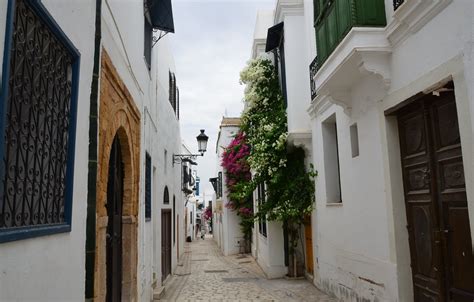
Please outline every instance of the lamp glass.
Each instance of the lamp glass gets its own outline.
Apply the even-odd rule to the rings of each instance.
[[[206,130],[200,129],[201,133],[196,137],[198,142],[198,151],[202,153],[206,152],[207,148],[208,136],[204,134],[204,131]]]

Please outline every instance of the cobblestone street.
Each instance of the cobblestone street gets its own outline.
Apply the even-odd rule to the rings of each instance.
[[[330,302],[337,301],[322,293],[306,280],[289,280],[283,279],[267,280],[262,272],[251,256],[247,255],[236,255],[224,257],[210,236],[203,240],[198,240],[186,245],[184,255],[174,275],[166,283],[164,297],[159,301],[309,301]]]

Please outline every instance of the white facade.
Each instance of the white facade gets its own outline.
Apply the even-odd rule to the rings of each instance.
[[[173,154],[181,154],[181,142],[179,120],[169,101],[169,72],[175,73],[174,61],[168,45],[172,35],[163,38],[153,47],[150,71],[144,58],[143,25],[144,19],[142,2],[105,1],[103,8],[103,46],[110,56],[114,65],[131,94],[141,114],[141,150],[140,189],[140,203],[138,245],[139,243],[138,268],[138,296],[140,301],[149,301],[152,297],[153,289],[161,285],[162,267],[161,249],[162,235],[161,214],[163,210],[172,210],[172,272],[176,268],[178,255],[184,251],[184,224],[177,222],[178,216],[180,220],[184,219],[184,203],[181,191],[181,165],[173,163]],[[145,221],[145,192],[144,188],[145,178],[145,153],[150,155],[152,163],[152,216],[150,221]],[[164,205],[164,187],[168,187],[169,203]],[[179,238],[174,237],[179,234]]]
[[[317,95],[308,110],[312,120],[313,161],[319,173],[316,182],[316,210],[312,217],[314,228],[313,235],[315,262],[315,285],[347,301],[413,301],[413,289],[404,194],[401,170],[400,149],[396,117],[385,115],[414,95],[423,92],[429,93],[449,80],[453,80],[461,136],[465,178],[472,236],[474,230],[473,117],[474,110],[473,85],[473,3],[467,0],[455,1],[407,1],[394,13],[393,2],[385,0],[387,23],[385,28],[353,28],[337,47],[315,76]],[[327,122],[336,123],[340,176],[340,193],[336,187],[334,169],[330,166],[334,159],[334,150],[324,142],[331,134],[326,126]],[[306,26],[309,30],[308,37],[314,37],[311,1],[305,1]],[[351,128],[355,123],[358,131],[359,156],[351,154]],[[315,57],[314,40],[309,39],[307,64]],[[342,202],[337,202],[337,195],[342,195]]]
[[[224,117],[221,123],[218,138],[216,145],[217,160],[216,175],[222,174],[222,196],[213,195],[213,206],[215,209],[215,219],[213,223],[215,238],[224,255],[231,255],[239,253],[239,241],[244,238],[239,225],[240,219],[236,212],[225,206],[230,201],[228,200],[224,169],[221,165],[222,157],[224,149],[228,146],[239,131],[239,126],[240,120],[237,118],[228,118]]]
[[[283,228],[281,223],[273,221],[271,222],[265,222],[266,226],[266,235],[260,232],[259,227],[259,223],[255,221],[252,237],[252,254],[268,278],[279,278],[287,275],[287,267],[285,263],[284,243]],[[254,36],[252,52],[252,59],[263,57],[273,60],[273,53],[265,53],[266,40],[268,29],[274,25],[275,21],[275,11],[258,11],[256,23],[254,31]],[[256,192],[254,192],[254,213],[258,212],[257,197]],[[297,93],[295,90],[298,87],[292,87],[291,91]],[[294,71],[290,69],[292,73]]]
[[[52,0],[43,0],[42,3],[53,18],[78,50],[81,56],[78,95],[76,146],[74,169],[74,181],[72,219],[72,230],[69,232],[25,239],[0,244],[0,301],[64,301],[65,297],[71,301],[84,301],[85,268],[86,208],[88,161],[88,153],[84,151],[84,146],[88,146],[89,110],[94,50],[95,14],[95,1],[89,0],[72,3],[64,3]],[[9,1],[0,1],[0,54],[3,65],[4,44],[7,6]]]

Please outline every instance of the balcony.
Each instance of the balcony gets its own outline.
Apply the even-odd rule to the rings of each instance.
[[[382,27],[386,26],[385,6],[383,0],[314,0],[315,14],[315,24],[318,59],[319,61],[317,65],[320,66],[324,63],[339,44],[353,27]]]
[[[372,75],[386,87],[390,86],[390,62],[391,46],[386,36],[385,31],[386,20],[383,0],[315,0],[315,15],[318,16],[315,21],[317,48],[317,56],[310,66],[311,88],[313,102],[328,96],[336,103],[347,109],[351,109],[350,92],[353,86],[363,77]]]

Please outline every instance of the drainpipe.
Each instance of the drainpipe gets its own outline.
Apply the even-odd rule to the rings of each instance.
[[[95,36],[94,53],[94,60],[90,99],[89,128],[89,148],[88,171],[88,184],[87,207],[85,259],[85,297],[86,301],[93,301],[94,297],[94,279],[96,236],[96,194],[97,172],[98,142],[98,107],[99,87],[101,43],[101,16],[102,0],[96,0]]]

